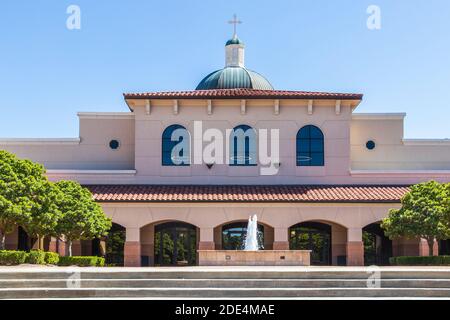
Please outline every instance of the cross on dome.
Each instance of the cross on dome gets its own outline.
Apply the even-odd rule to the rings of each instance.
[[[237,38],[237,26],[238,24],[242,24],[242,21],[238,20],[237,16],[235,13],[233,16],[233,20],[228,21],[229,24],[233,24],[234,30],[233,38]]]

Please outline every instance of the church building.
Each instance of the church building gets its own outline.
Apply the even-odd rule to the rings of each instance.
[[[275,88],[265,76],[246,68],[245,45],[235,34],[225,45],[225,67],[206,75],[192,91],[124,93],[124,100],[127,110],[119,113],[97,112],[79,112],[79,137],[71,139],[0,139],[0,148],[44,165],[50,180],[72,179],[88,187],[114,224],[108,238],[74,243],[74,255],[106,254],[108,262],[128,266],[199,265],[198,250],[241,250],[249,216],[257,216],[259,245],[261,250],[311,249],[311,265],[387,265],[389,257],[401,255],[428,255],[428,249],[425,241],[406,239],[390,240],[384,234],[380,222],[391,208],[399,208],[401,199],[410,185],[432,179],[443,182],[450,182],[450,140],[405,139],[403,135],[405,113],[358,113],[357,109],[363,98],[359,93],[288,91]],[[27,235],[19,228],[7,237],[7,249],[25,248]],[[66,250],[64,241],[49,238],[46,244],[49,249],[64,254]],[[446,242],[440,246],[440,250],[449,250]]]

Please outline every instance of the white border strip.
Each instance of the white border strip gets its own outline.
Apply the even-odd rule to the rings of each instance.
[[[130,112],[78,112],[77,114],[80,119],[134,119],[134,113]]]
[[[406,113],[353,113],[352,115],[352,119],[357,120],[402,120],[406,117]]]
[[[80,144],[81,140],[80,138],[4,138],[0,140],[0,145],[76,145]]]
[[[438,177],[450,177],[450,170],[350,170],[350,174],[353,176],[362,177],[372,177],[376,176],[383,177],[415,177],[419,176]]]
[[[446,138],[447,139],[403,139],[403,143],[404,145],[419,146],[450,146],[450,139]]]
[[[134,175],[138,172],[135,170],[71,170],[49,169],[51,170],[47,170],[47,174],[52,175]]]

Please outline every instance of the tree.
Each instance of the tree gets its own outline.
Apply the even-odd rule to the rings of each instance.
[[[386,235],[392,239],[400,237],[413,238],[421,238],[426,239],[429,249],[429,255],[433,256],[433,248],[434,240],[450,239],[450,186],[433,181],[413,185],[408,193],[401,200],[402,207],[399,209],[391,209],[387,218],[383,219],[382,226],[386,230]]]
[[[32,162],[28,160],[19,159],[14,155],[6,151],[0,151],[0,250],[5,249],[5,240],[6,234],[13,232],[17,226],[28,221],[32,210],[36,205],[33,195],[37,193],[41,186],[47,182],[47,178],[44,175],[45,171],[43,166]]]
[[[56,233],[60,236],[64,236],[67,242],[69,250],[69,256],[72,256],[72,244],[74,240],[89,240],[101,237],[106,235],[112,224],[110,218],[106,217],[100,205],[95,202],[90,191],[74,181],[60,181],[54,184],[64,195],[58,202],[58,209],[62,212],[62,216],[56,227]]]
[[[38,248],[43,250],[43,241],[46,236],[56,236],[56,228],[62,216],[62,213],[58,205],[62,200],[64,196],[60,189],[55,186],[55,184],[48,181],[43,181],[39,183],[39,188],[31,195],[33,202],[33,204],[25,220],[20,224],[31,238],[38,239]]]

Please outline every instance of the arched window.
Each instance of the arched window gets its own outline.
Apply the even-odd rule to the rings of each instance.
[[[230,166],[256,166],[256,134],[253,128],[247,125],[239,125],[233,129],[230,138]]]
[[[300,129],[297,134],[296,141],[296,158],[297,166],[324,166],[324,136],[322,132],[318,127],[311,125],[307,125]]]
[[[183,126],[179,125],[171,125],[165,129],[162,135],[162,166],[190,166],[190,135],[188,131]]]

